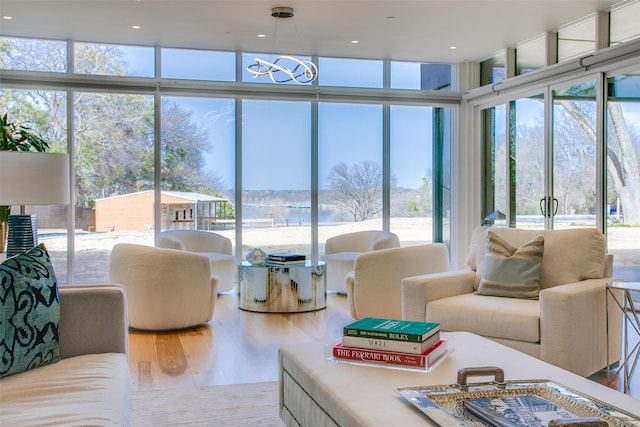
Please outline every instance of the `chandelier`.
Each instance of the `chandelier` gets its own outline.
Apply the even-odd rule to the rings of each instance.
[[[292,81],[301,84],[306,84],[312,82],[318,78],[318,70],[316,65],[310,61],[305,61],[289,55],[280,55],[272,61],[268,61],[264,59],[255,58],[255,62],[247,67],[247,71],[252,74],[254,79],[259,77],[268,76],[273,83],[280,84],[287,83]],[[276,7],[272,9],[271,16],[279,19],[284,18],[291,18],[294,16],[292,8],[286,7]],[[274,44],[277,31],[277,23],[274,33]]]

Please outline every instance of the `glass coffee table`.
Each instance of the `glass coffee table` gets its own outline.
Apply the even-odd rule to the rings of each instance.
[[[313,311],[326,308],[326,278],[325,271],[326,267],[324,262],[306,260],[304,264],[289,265],[285,266],[269,264],[254,265],[246,261],[238,264],[238,305],[240,309],[257,312],[276,313],[289,313]]]

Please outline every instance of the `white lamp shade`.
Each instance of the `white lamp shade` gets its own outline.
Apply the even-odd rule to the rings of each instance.
[[[0,151],[0,206],[11,205],[62,205],[70,203],[69,164],[69,154],[30,152],[8,151]]]

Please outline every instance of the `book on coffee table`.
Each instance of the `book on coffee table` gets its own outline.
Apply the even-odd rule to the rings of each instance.
[[[439,341],[421,354],[406,353],[344,346],[342,342],[335,344],[332,349],[333,360],[340,361],[357,362],[361,363],[388,366],[410,367],[427,369],[431,367],[446,355],[448,351],[447,341],[443,339]]]
[[[535,395],[524,395],[526,396],[502,397],[484,398],[464,400],[463,407],[472,414],[493,427],[536,427],[547,426],[551,420],[568,419],[576,419],[576,415],[550,401]]]
[[[436,330],[436,332],[423,341],[422,342],[402,341],[377,338],[354,336],[343,336],[342,340],[342,344],[347,347],[353,347],[406,353],[417,354],[422,354],[434,345],[440,341],[440,332]]]
[[[267,264],[284,265],[300,265],[305,264],[306,257],[302,254],[280,253],[275,253],[271,254],[268,254],[266,260]]]
[[[421,343],[433,334],[440,330],[440,324],[433,322],[424,322],[403,320],[376,318],[363,318],[352,323],[344,327],[343,336],[353,336],[415,342]]]

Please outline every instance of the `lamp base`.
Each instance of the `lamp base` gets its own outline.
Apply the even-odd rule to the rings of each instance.
[[[37,228],[37,219],[36,215],[10,215],[8,221],[7,252],[7,258],[23,253],[38,245]]]

